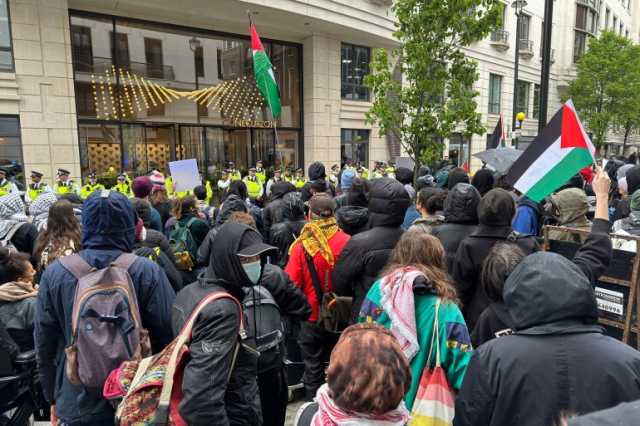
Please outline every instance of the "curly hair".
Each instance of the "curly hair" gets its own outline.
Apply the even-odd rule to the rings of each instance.
[[[410,229],[404,233],[391,253],[387,265],[382,272],[381,277],[387,275],[400,268],[411,266],[422,272],[433,287],[437,295],[442,298],[451,302],[458,303],[457,294],[453,286],[447,273],[445,251],[439,239],[418,229]]]

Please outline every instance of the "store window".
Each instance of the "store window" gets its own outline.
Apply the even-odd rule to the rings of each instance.
[[[365,166],[368,165],[369,157],[369,130],[351,129],[341,129],[341,160],[343,165],[349,162],[359,163]]]
[[[529,114],[529,101],[530,83],[518,80],[516,88],[516,106],[517,110],[516,113],[523,112],[528,118]]]
[[[533,110],[532,117],[535,119],[539,118],[540,106],[540,85],[538,84],[534,84],[533,97]]]
[[[502,81],[502,76],[494,74],[490,74],[489,83],[489,103],[488,110],[489,114],[499,114],[501,111],[501,103]]]
[[[341,49],[341,95],[342,99],[363,101],[369,101],[369,90],[364,84],[364,77],[369,74],[369,67],[371,50],[367,47],[357,46],[343,43]]]
[[[8,0],[0,0],[0,71],[14,71],[14,66],[12,48],[12,41]]]
[[[23,157],[20,130],[20,125],[18,117],[14,116],[0,116],[0,166],[8,170],[10,175],[14,177],[15,181],[18,186],[24,185],[25,180],[24,176]]]

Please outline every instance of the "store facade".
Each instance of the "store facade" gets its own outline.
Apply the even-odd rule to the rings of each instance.
[[[302,48],[301,44],[264,39],[263,43],[275,69],[281,94],[282,116],[275,122],[260,95],[254,92],[252,58],[249,37],[107,15],[70,10],[70,29],[78,126],[81,173],[95,171],[101,176],[123,171],[137,176],[155,168],[167,173],[167,162],[195,157],[202,172],[212,176],[230,162],[245,170],[260,159],[267,167],[300,167],[303,161],[302,140]],[[189,97],[163,96],[163,90],[183,93],[234,84],[239,81],[243,83],[221,102],[199,102]],[[229,111],[228,104],[235,104],[240,111]]]

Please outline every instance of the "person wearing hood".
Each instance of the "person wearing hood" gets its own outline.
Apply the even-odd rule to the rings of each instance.
[[[342,174],[340,185],[341,190],[341,194],[335,197],[336,204],[338,209],[348,204],[348,196],[351,189],[354,181],[356,178],[356,174],[354,170],[350,169],[345,169]]]
[[[315,395],[317,390],[324,383],[324,365],[325,355],[329,354],[336,342],[336,334],[328,332],[318,324],[321,301],[317,294],[309,264],[313,265],[317,276],[324,280],[319,284],[324,286],[321,290],[323,294],[336,291],[333,272],[335,267],[340,261],[350,237],[339,229],[334,215],[335,209],[335,201],[327,194],[323,193],[314,195],[309,202],[309,222],[305,225],[300,234],[289,250],[289,259],[285,270],[295,285],[304,292],[312,309],[311,315],[301,325],[298,340],[304,364],[304,372],[303,381],[305,388],[306,399],[311,400]]]
[[[201,245],[198,248],[196,259],[196,265],[202,267],[206,267],[210,262],[214,240],[218,231],[227,221],[234,212],[243,212],[247,213],[248,209],[245,201],[235,194],[229,194],[220,207],[217,215],[214,227],[209,230]]]
[[[484,344],[475,351],[455,403],[454,426],[491,426],[506,425],[535,426],[556,424],[563,412],[587,413],[612,407],[620,403],[640,399],[640,353],[633,348],[607,335],[598,324],[598,309],[593,287],[598,279],[608,268],[612,256],[607,208],[609,180],[599,169],[593,184],[597,199],[597,207],[593,226],[588,239],[579,249],[572,261],[556,253],[540,252],[527,256],[507,278],[503,294],[505,303],[513,321],[514,334],[498,338]]]
[[[282,222],[284,218],[285,203],[282,198],[287,194],[296,191],[294,185],[288,182],[280,181],[272,185],[270,198],[268,204],[262,210],[263,228],[264,226],[265,237],[269,238],[272,225]]]
[[[272,225],[268,243],[278,248],[278,253],[277,258],[274,263],[283,268],[287,265],[289,258],[289,249],[293,243],[299,236],[306,223],[304,211],[305,207],[299,192],[289,192],[282,197],[283,205],[283,221]]]
[[[247,211],[254,219],[256,223],[258,231],[261,235],[266,236],[263,221],[261,208],[254,203],[249,197],[247,187],[243,181],[233,181],[230,185],[225,199],[232,195],[235,195],[245,202]],[[216,226],[224,222],[216,221]]]
[[[458,167],[453,169],[449,172],[447,181],[447,185],[446,185],[449,190],[453,189],[458,183],[462,183],[469,184],[470,182],[468,173],[462,168]]]
[[[494,187],[495,179],[493,173],[490,169],[481,169],[473,176],[471,184],[477,189],[481,196],[483,196],[488,192]]]
[[[356,320],[364,297],[386,264],[389,256],[404,231],[401,226],[411,201],[409,196],[403,185],[395,179],[386,178],[372,180],[369,193],[369,230],[356,235],[348,243],[333,272],[333,281],[338,295],[354,297],[352,312],[352,322]]]
[[[511,227],[511,223],[515,214],[515,204],[509,192],[502,189],[497,188],[490,191],[483,197],[478,206],[479,225],[475,232],[463,240],[458,248],[453,266],[452,275],[455,282],[457,292],[463,307],[463,313],[469,329],[473,330],[480,315],[490,302],[481,284],[482,263],[495,243],[502,242],[512,242],[518,245],[527,255],[539,249],[536,238],[532,236],[526,236],[515,233]]]
[[[206,306],[194,324],[192,340],[189,346],[190,358],[185,367],[182,386],[183,397],[179,407],[180,413],[188,425],[210,425],[214,418],[216,425],[263,425],[263,414],[266,422],[278,421],[273,417],[282,417],[283,421],[286,402],[286,386],[281,373],[270,388],[271,396],[270,403],[261,410],[257,376],[257,358],[254,354],[255,350],[242,341],[239,335],[240,314],[235,303],[229,299],[219,299]],[[305,318],[309,315],[310,309],[303,294],[293,286],[284,272],[276,266],[268,264],[268,259],[277,248],[264,244],[261,235],[252,227],[238,223],[227,223],[220,228],[213,245],[211,260],[205,273],[199,280],[186,287],[177,295],[173,310],[173,330],[177,333],[200,301],[211,292],[227,292],[239,301],[244,299],[246,289],[255,285],[262,285],[269,291],[280,308],[283,315]],[[235,363],[233,359],[236,345],[240,345]],[[283,391],[285,396],[283,404],[279,404],[282,399]],[[278,403],[274,403],[273,398],[279,399]]]
[[[560,422],[559,426],[636,426],[640,417],[640,400],[622,403],[614,407],[575,417],[568,419],[564,419]]]
[[[369,213],[368,208],[348,205],[337,209],[336,212],[336,217],[338,224],[342,230],[350,236],[354,236],[360,233],[364,232],[368,229]]]
[[[439,188],[422,188],[418,194],[416,202],[416,208],[420,215],[420,217],[413,221],[409,229],[418,228],[424,232],[431,234],[432,228],[444,223],[445,219],[442,213],[443,209],[443,204],[446,197],[446,192]]]
[[[512,225],[513,230],[521,234],[528,235],[539,236],[541,229],[541,221],[543,214],[543,206],[524,195],[517,202],[516,216],[513,218]]]
[[[589,203],[586,194],[582,189],[574,188],[567,188],[549,197],[550,202],[547,204],[546,208],[557,220],[559,226],[575,228],[589,231],[591,224],[586,216],[589,210]],[[564,241],[571,241],[579,243],[584,242],[586,236],[581,234],[580,235],[551,230],[549,233],[549,239]]]
[[[326,178],[325,166],[320,162],[313,162],[308,169],[308,180],[301,189],[302,198],[303,202],[307,203],[314,193],[323,192],[327,193],[333,197],[336,195],[335,189],[331,183]],[[316,191],[312,191],[312,186],[316,186]],[[317,188],[321,188],[324,190],[318,190]]]
[[[212,302],[203,309],[193,327],[192,339],[189,345],[189,359],[184,368],[182,387],[182,400],[179,406],[180,414],[188,425],[210,425],[213,418],[220,426],[235,425],[262,425],[262,418],[257,381],[257,357],[254,350],[242,341],[239,328],[241,320],[237,304],[227,297]],[[226,292],[240,302],[244,299],[244,288],[256,285],[260,280],[267,257],[274,248],[263,243],[260,235],[247,225],[232,223],[221,226],[215,238],[210,262],[204,275],[178,293],[173,307],[172,326],[174,333],[178,333],[191,313],[206,295],[216,292]],[[234,351],[239,346],[234,364]]]
[[[402,227],[405,230],[409,229],[415,220],[421,217],[421,213],[417,209],[417,194],[415,189],[413,186],[413,178],[414,174],[412,170],[403,167],[399,167],[396,172],[396,180],[403,184],[412,202],[406,211]]]
[[[445,223],[431,228],[431,234],[439,238],[444,247],[447,259],[447,270],[451,275],[456,255],[460,242],[476,230],[478,222],[478,217],[477,208],[482,198],[476,188],[469,184],[460,183],[453,189],[449,191],[445,200],[443,214],[445,218]]]
[[[624,178],[626,181],[626,194],[634,194],[640,187],[640,166],[635,166],[627,170]],[[630,200],[628,195],[622,198],[612,207],[615,209],[612,220],[613,222],[628,217],[631,211],[630,206]]]
[[[0,241],[9,238],[10,243],[19,251],[31,255],[38,232],[35,226],[31,223],[25,213],[25,206],[18,193],[9,193],[0,197]]]
[[[65,370],[65,349],[72,341],[71,331],[72,311],[78,280],[57,260],[46,268],[40,281],[36,305],[35,338],[39,375],[45,399],[53,406],[52,416],[67,424],[99,426],[114,425],[114,407],[100,395],[88,392],[82,387],[71,384]],[[82,218],[82,249],[78,255],[93,268],[101,269],[108,266],[124,253],[130,253],[134,246],[136,214],[127,197],[115,191],[102,191],[91,194],[85,203]],[[171,327],[171,308],[175,295],[163,271],[152,261],[138,257],[128,270],[135,290],[143,328],[149,331],[154,354],[165,347],[173,338]]]

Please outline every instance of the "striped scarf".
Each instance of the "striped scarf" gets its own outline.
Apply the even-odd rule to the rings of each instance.
[[[289,250],[290,255],[296,243],[300,242],[303,246],[304,250],[313,258],[318,251],[325,261],[332,267],[335,262],[335,258],[329,245],[329,241],[339,230],[335,217],[324,218],[326,219],[315,220],[306,224],[302,230],[299,237],[294,241]]]

